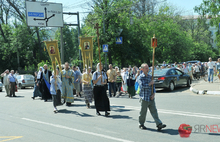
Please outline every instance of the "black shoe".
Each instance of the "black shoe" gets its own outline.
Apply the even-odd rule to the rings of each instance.
[[[98,111],[96,114],[96,115],[100,116],[101,115]]]
[[[71,106],[71,103],[67,102],[66,101],[66,106]]]
[[[15,94],[13,97],[17,97]]]
[[[36,98],[34,97],[30,97],[34,100]]]
[[[105,115],[106,117],[110,115],[110,113],[106,112],[105,111]]]
[[[47,102],[47,100],[44,100],[44,102]]]
[[[143,130],[144,130],[148,129],[143,125],[139,125],[139,128]]]
[[[163,128],[167,127],[165,126],[167,125],[160,123],[162,124],[159,124],[157,127],[159,132],[162,128]]]

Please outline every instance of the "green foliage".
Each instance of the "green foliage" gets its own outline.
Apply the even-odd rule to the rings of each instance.
[[[37,66],[39,70],[40,67],[43,67],[46,63],[49,69],[52,68],[52,65],[50,61],[47,60],[43,61],[43,59],[40,63],[39,62]]]
[[[77,29],[73,28],[68,27],[70,26],[64,26],[63,29],[63,34],[64,50],[64,61],[71,62],[72,59],[80,59],[78,58],[79,56],[79,48],[78,37],[78,33]],[[58,40],[58,47],[60,47],[60,30],[57,30],[55,34],[55,39]]]
[[[209,26],[204,18],[199,18],[198,21],[183,20],[177,13],[174,8],[166,4],[160,7],[158,12],[153,15],[142,14],[142,16],[134,11],[132,11],[130,0],[116,1],[106,1],[107,4],[98,1],[94,8],[94,12],[89,14],[85,20],[85,25],[82,30],[83,35],[91,36],[95,36],[94,49],[94,63],[98,63],[98,50],[96,32],[94,28],[95,23],[99,23],[100,26],[103,27],[103,19],[105,23],[105,33],[102,27],[100,30],[100,45],[105,44],[109,44],[108,62],[118,66],[139,65],[144,62],[151,63],[152,57],[151,39],[154,33],[158,40],[158,46],[155,53],[155,59],[159,62],[179,62],[191,60],[196,60],[207,61],[207,57],[210,56],[215,57],[216,55],[211,46],[210,41],[210,37]],[[123,37],[123,44],[119,45],[115,44],[115,39],[119,36],[118,32],[120,28],[124,31],[119,35]],[[104,53],[101,53],[101,60],[104,61]],[[124,5],[128,8],[123,9]],[[130,23],[132,18],[132,24]]]

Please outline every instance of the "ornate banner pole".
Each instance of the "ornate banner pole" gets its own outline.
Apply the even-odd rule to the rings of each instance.
[[[154,33],[153,38],[151,38],[151,46],[153,49],[153,54],[152,59],[153,57],[152,62],[152,81],[154,78],[154,67],[155,53],[155,49],[157,46],[157,37],[156,39],[155,35]],[[153,94],[153,85],[152,87],[152,96]]]

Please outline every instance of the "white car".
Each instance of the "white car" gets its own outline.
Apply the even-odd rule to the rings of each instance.
[[[16,76],[17,80],[18,87],[22,89],[24,89],[26,87],[34,87],[35,83],[34,76],[33,75],[25,74],[23,75],[18,75]]]
[[[3,89],[3,85],[1,81],[0,83],[0,91],[1,93]]]

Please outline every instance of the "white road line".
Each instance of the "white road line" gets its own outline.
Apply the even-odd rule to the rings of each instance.
[[[159,114],[160,113],[163,113],[175,115],[189,116],[194,117],[206,118],[215,119],[220,119],[220,115],[206,114],[202,113],[186,112],[182,111],[168,110],[162,109],[158,109]],[[127,109],[131,109],[140,111],[140,107],[130,106],[124,106],[124,108],[120,107],[116,107],[119,105],[116,104],[112,105],[113,110],[114,108]]]
[[[33,122],[37,123],[51,126],[55,127],[69,130],[74,131],[81,133],[87,134],[95,136],[104,138],[117,141],[124,142],[134,142],[132,141],[131,141],[123,139],[113,137],[101,134],[90,132],[82,130],[77,129],[64,126],[50,123],[40,121],[36,120],[34,120],[26,118],[21,118],[24,120]]]

